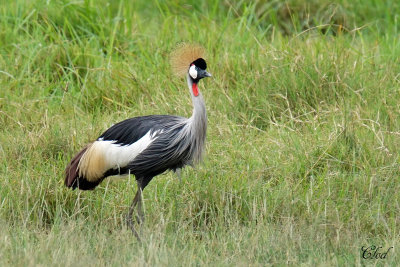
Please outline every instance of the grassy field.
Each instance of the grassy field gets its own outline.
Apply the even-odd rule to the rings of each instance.
[[[396,265],[400,260],[400,156],[400,46],[398,17],[400,6],[396,1],[359,0],[355,1],[300,0],[276,1],[104,1],[44,1],[0,1],[0,266],[45,266],[166,265],[177,266],[200,265],[224,266],[241,265]],[[144,243],[139,244],[125,225],[125,216],[136,189],[134,178],[122,180],[106,180],[94,192],[72,191],[63,186],[64,168],[73,155],[114,123],[129,117],[150,114],[171,114],[190,116],[192,108],[185,80],[172,76],[167,55],[181,41],[201,43],[208,52],[208,66],[214,78],[203,81],[200,87],[207,104],[208,120],[207,148],[204,162],[195,169],[184,169],[181,183],[173,172],[154,178],[144,192],[145,224],[140,231]],[[373,245],[393,248],[384,259],[363,259],[361,247]]]

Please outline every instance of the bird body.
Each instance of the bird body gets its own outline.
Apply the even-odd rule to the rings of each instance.
[[[85,147],[71,160],[66,169],[65,185],[73,189],[78,188],[84,190],[92,190],[108,176],[133,174],[138,182],[139,189],[133,201],[128,216],[128,223],[135,235],[139,238],[133,227],[131,218],[134,206],[141,201],[141,192],[154,177],[168,170],[179,170],[187,165],[192,165],[200,161],[205,143],[207,124],[206,108],[203,97],[198,88],[198,83],[202,78],[211,76],[206,70],[207,66],[205,61],[199,53],[203,50],[198,47],[182,46],[175,52],[172,63],[176,73],[182,73],[182,69],[186,69],[186,76],[193,103],[193,112],[191,117],[187,118],[168,115],[154,115],[131,118],[115,124],[98,137],[98,139]]]
[[[203,98],[200,93],[195,97],[192,91],[193,108],[193,115],[189,118],[167,115],[154,115],[131,118],[118,123],[114,125],[99,136],[97,140],[87,146],[75,156],[66,170],[67,175],[65,183],[69,187],[85,190],[93,189],[104,179],[109,176],[133,174],[137,177],[143,177],[143,189],[153,177],[166,171],[179,169],[187,165],[192,165],[201,159],[206,136],[207,122],[206,111]],[[191,88],[194,84],[188,76],[188,84]]]

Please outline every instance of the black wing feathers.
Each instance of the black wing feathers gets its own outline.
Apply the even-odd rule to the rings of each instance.
[[[168,170],[174,170],[181,168],[185,165],[190,163],[190,143],[182,142],[177,142],[172,146],[173,137],[183,130],[184,124],[180,124],[184,118],[176,116],[162,115],[153,115],[149,116],[138,117],[125,120],[114,125],[103,133],[97,140],[114,140],[116,144],[127,145],[133,144],[149,132],[154,132],[158,130],[164,130],[163,133],[158,134],[157,138],[131,162],[126,166],[116,169],[110,169],[104,174],[104,178],[113,175],[121,175],[129,173],[134,174],[137,178],[142,176],[142,190],[148,184],[153,177]],[[180,150],[180,154],[175,152]]]
[[[190,144],[186,144],[186,148],[181,146],[186,142],[178,142],[171,147],[170,142],[169,136],[160,135],[149,147],[136,157],[134,161],[129,164],[128,166],[136,176],[155,176],[169,169],[174,170],[180,168],[189,162],[189,156]],[[181,127],[177,127],[172,131],[170,131],[170,134],[176,134],[182,130],[183,124]],[[175,151],[181,151],[178,155]]]
[[[146,116],[131,118],[120,122],[114,125],[104,132],[98,139],[107,140],[116,140],[115,144],[129,145],[134,143],[146,134],[149,130],[155,131],[163,128],[163,125],[170,123],[175,120],[181,118],[177,116],[161,115],[152,115],[150,116]]]

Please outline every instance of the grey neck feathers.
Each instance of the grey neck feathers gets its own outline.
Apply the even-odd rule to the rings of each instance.
[[[206,137],[207,123],[207,118],[205,104],[203,97],[200,90],[198,96],[194,96],[192,88],[193,84],[193,81],[187,73],[187,81],[193,104],[193,112],[192,116],[188,119],[187,124],[187,132],[188,136],[187,136],[191,143],[191,147],[192,161],[195,163],[201,160],[205,142]]]
[[[202,157],[206,137],[207,123],[207,119],[205,105],[203,98],[200,92],[198,96],[194,96],[192,89],[193,81],[188,74],[187,80],[193,103],[193,115],[189,118],[184,118],[178,123],[173,125],[175,126],[171,128],[172,133],[178,128],[183,126],[182,130],[177,131],[172,140],[168,140],[170,144],[169,148],[173,148],[170,157],[179,157],[183,154],[185,154],[184,163],[192,165],[200,161]]]

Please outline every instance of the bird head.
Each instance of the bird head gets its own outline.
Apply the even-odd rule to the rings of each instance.
[[[190,64],[188,71],[189,76],[194,80],[192,81],[196,83],[201,79],[207,77],[211,77],[212,75],[206,71],[207,66],[206,61],[202,58],[198,58]]]
[[[207,65],[204,56],[205,53],[204,48],[196,44],[180,43],[171,53],[170,57],[170,61],[172,68],[173,72],[178,76],[183,76],[189,74],[190,78],[195,82],[197,82],[201,79],[207,77],[211,77],[211,74],[206,71]]]
[[[172,68],[175,74],[179,76],[187,74],[189,84],[191,87],[192,93],[194,97],[199,96],[199,90],[197,84],[200,79],[207,77],[211,77],[211,74],[206,71],[207,65],[204,59],[204,48],[198,45],[192,44],[182,43],[171,53],[170,60]]]

